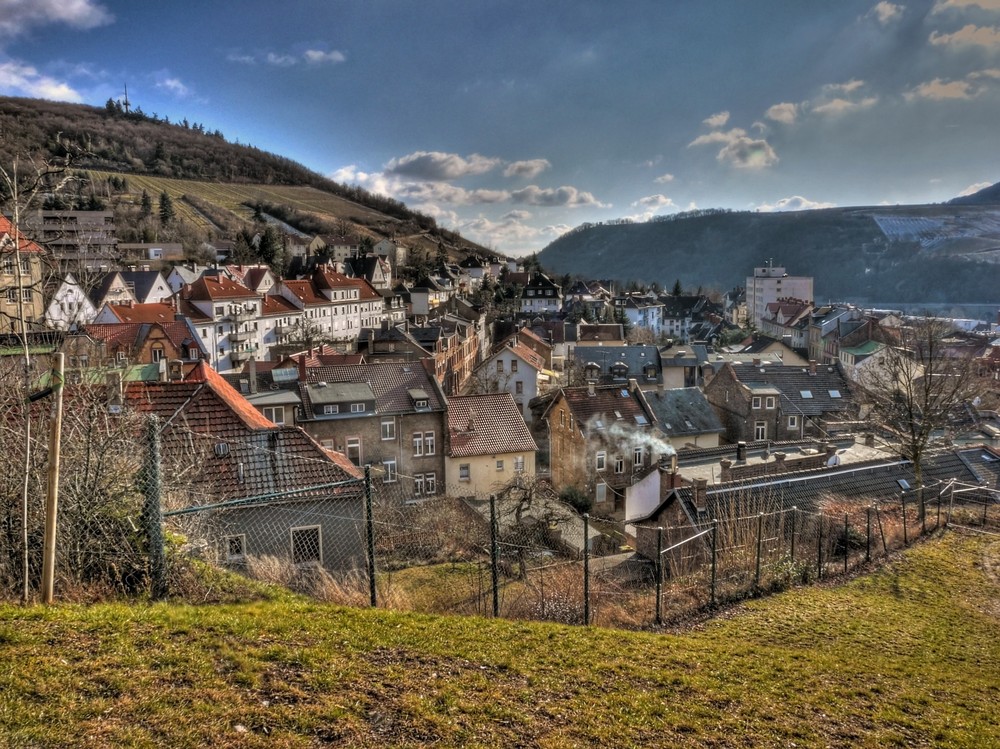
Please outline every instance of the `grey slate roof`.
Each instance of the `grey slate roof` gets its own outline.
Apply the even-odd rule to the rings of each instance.
[[[772,366],[756,367],[751,364],[731,364],[739,381],[752,389],[756,386],[775,386],[781,393],[783,413],[797,413],[806,416],[818,416],[822,414],[849,411],[854,407],[849,384],[835,366],[818,366],[815,374],[811,374],[807,368],[787,366]]]
[[[411,413],[415,411],[413,398],[409,391],[420,390],[426,394],[429,411],[444,411],[446,407],[444,396],[422,362],[407,363],[372,363],[349,365],[324,366],[310,369],[308,376],[310,382],[345,383],[367,383],[375,395],[376,411],[380,414]],[[300,391],[306,418],[313,418],[313,411],[308,388],[300,383]]]
[[[647,402],[657,418],[660,430],[671,436],[696,435],[710,433],[721,433],[725,431],[716,413],[700,389],[695,387],[669,389],[661,391],[645,391],[645,395]]]

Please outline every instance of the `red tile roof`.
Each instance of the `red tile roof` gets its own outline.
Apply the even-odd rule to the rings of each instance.
[[[203,275],[189,285],[185,286],[181,291],[181,295],[184,299],[200,301],[257,298],[259,294],[224,276],[207,276]]]
[[[641,393],[619,385],[594,386],[592,396],[588,386],[562,388],[561,394],[565,399],[579,426],[584,430],[608,428],[615,424],[646,428],[653,423],[654,417]],[[601,426],[597,425],[597,420],[601,420]]]
[[[283,297],[278,295],[266,295],[263,297],[262,312],[262,316],[274,316],[292,314],[296,314],[301,311],[291,302]]]
[[[319,294],[313,282],[308,279],[303,281],[284,281],[285,286],[305,305],[330,305],[331,301]]]
[[[131,347],[141,343],[148,335],[149,330],[154,326],[162,330],[169,341],[178,348],[195,342],[201,350],[200,341],[193,337],[187,325],[181,321],[172,322],[140,323],[120,323],[88,324],[81,326],[81,330],[87,335],[96,340],[101,340],[109,344],[120,345]]]
[[[44,249],[33,241],[27,238],[23,232],[18,232],[19,244],[19,250],[23,253],[43,253]],[[0,240],[12,238],[14,235],[14,228],[12,222],[6,216],[0,215]]]
[[[107,308],[123,323],[152,323],[157,322],[162,323],[175,321],[176,311],[172,305],[161,303],[148,303],[146,304],[109,304]]]
[[[538,449],[511,394],[507,392],[450,397],[448,405],[449,453],[453,457],[483,456],[519,452],[534,452]]]

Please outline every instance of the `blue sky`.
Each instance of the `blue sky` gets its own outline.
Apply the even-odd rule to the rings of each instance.
[[[187,117],[242,143],[287,156],[335,179],[391,195],[480,243],[514,255],[536,250],[579,223],[630,217],[637,220],[694,208],[785,210],[805,207],[939,202],[1000,179],[1000,0],[716,0],[516,1],[292,0],[279,4],[254,0],[144,2],[117,0],[0,0],[0,93],[102,105],[127,87],[132,105],[175,121]]]

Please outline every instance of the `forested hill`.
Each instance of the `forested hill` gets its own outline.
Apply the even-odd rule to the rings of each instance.
[[[83,155],[73,166],[85,169],[211,182],[308,186],[321,189],[398,219],[414,221],[426,229],[435,227],[434,219],[410,210],[401,202],[356,187],[341,185],[287,158],[250,146],[227,142],[223,133],[186,120],[174,123],[138,109],[127,112],[111,100],[104,108],[32,99],[0,97],[0,164],[10,164],[14,156],[54,157],[63,155],[67,148],[79,149]]]
[[[943,205],[843,208],[781,213],[698,211],[640,224],[622,222],[582,226],[548,245],[538,257],[548,271],[624,281],[656,282],[669,289],[678,278],[686,288],[704,287],[725,290],[743,284],[754,268],[772,260],[793,275],[812,275],[816,301],[841,300],[863,303],[1000,303],[1000,204],[970,206]]]

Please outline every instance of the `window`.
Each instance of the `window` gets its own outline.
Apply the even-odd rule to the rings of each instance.
[[[116,358],[119,363],[122,363],[126,361],[126,352],[123,350],[118,350],[116,353]]]
[[[497,460],[496,461],[496,469],[499,473],[500,472],[504,471],[504,460],[500,459],[499,459]]]
[[[414,477],[414,496],[420,496],[424,494],[425,483],[423,474],[415,474]]]
[[[349,460],[357,466],[359,467],[362,465],[361,458],[361,439],[358,437],[348,437],[346,441],[346,454]]]
[[[515,394],[523,394],[523,383],[520,379],[515,382]]]
[[[154,346],[151,350],[151,358],[154,363],[158,362],[165,358],[165,354],[164,350],[162,346]]]
[[[435,436],[434,432],[426,432],[424,436],[424,454],[428,456],[435,454]]]
[[[21,297],[22,295],[22,301],[27,302],[31,302],[32,298],[32,291],[30,288],[22,289]]]
[[[384,475],[383,480],[384,483],[395,483],[397,480],[397,463],[395,458],[391,458],[389,459],[383,460]]]
[[[624,473],[625,469],[625,462],[623,456],[616,456],[615,461],[615,473],[620,474]]]
[[[225,551],[227,561],[242,561],[245,557],[245,535],[234,535],[225,537]]]
[[[812,399],[813,395],[811,391],[809,390],[804,390],[800,391],[800,396],[804,399]]]
[[[643,448],[639,447],[635,447],[633,453],[633,465],[636,469],[643,465]]]
[[[765,401],[765,409],[774,409],[776,404],[775,396],[768,396]]]
[[[322,558],[321,531],[320,526],[291,528],[291,547],[293,563],[299,565],[321,564]]]
[[[797,415],[789,415],[787,423],[788,424],[788,428],[792,429],[796,429],[798,426],[798,419]]]
[[[425,494],[428,496],[436,495],[436,474],[432,472],[424,475],[425,485]]]
[[[498,374],[504,372],[504,364],[502,360],[497,360],[496,365],[496,370]]]
[[[459,469],[459,481],[470,481],[470,464],[460,464]]]
[[[514,471],[519,474],[524,472],[525,466],[525,461],[524,456],[516,456],[513,460]]]
[[[605,502],[607,499],[607,484],[600,482],[596,485],[595,500],[596,502],[601,503]]]
[[[7,290],[7,299],[8,303],[12,303],[13,304],[17,302],[17,290],[13,288]]]
[[[419,432],[412,434],[413,454],[416,458],[424,454],[424,446],[423,433]]]
[[[518,370],[518,361],[513,359],[510,363],[510,372],[515,374]]]
[[[829,389],[829,394],[830,398],[837,399],[842,398],[841,394],[839,390],[831,389],[830,391]]]
[[[759,441],[767,439],[766,428],[766,422],[762,421],[756,421],[754,428],[754,439]]]
[[[761,397],[755,395],[752,399],[752,409],[761,409]]]
[[[339,413],[339,407],[336,405],[323,405],[323,415],[331,415]]]
[[[605,470],[606,466],[606,451],[600,451],[596,453],[596,470],[601,471]]]
[[[285,411],[284,406],[266,406],[262,409],[264,417],[278,425],[285,425]]]
[[[381,422],[381,440],[395,440],[395,424],[394,419],[383,419]]]
[[[364,408],[364,403],[351,403],[351,413],[363,413],[365,409]]]

